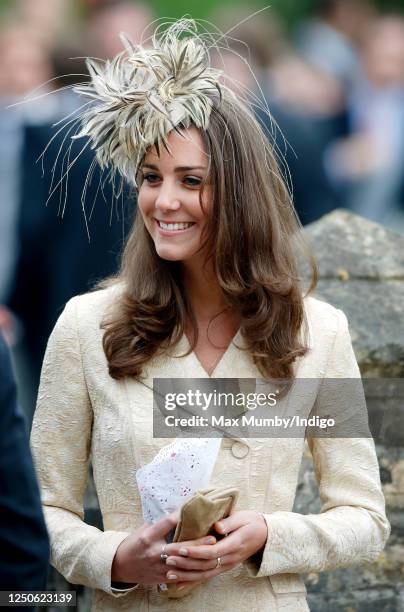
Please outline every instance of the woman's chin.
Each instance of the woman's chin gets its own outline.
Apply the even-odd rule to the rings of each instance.
[[[181,261],[184,259],[183,255],[179,252],[171,249],[167,249],[161,248],[163,249],[156,249],[157,255],[162,259],[169,261]]]

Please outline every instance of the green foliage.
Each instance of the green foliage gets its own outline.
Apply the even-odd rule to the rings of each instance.
[[[267,3],[263,3],[264,6],[269,5],[273,11],[279,15],[287,28],[293,27],[296,23],[309,14],[314,4],[314,0],[272,0]]]
[[[197,19],[207,18],[209,15],[217,5],[217,0],[194,0],[192,3],[186,0],[152,0],[150,3],[158,17],[178,18],[187,15]]]
[[[4,15],[6,11],[11,5],[11,0],[0,0],[0,19],[4,19]]]
[[[375,0],[374,4],[375,4],[380,11],[384,13],[389,12],[393,12],[404,13],[404,0]]]
[[[187,0],[152,0],[151,4],[158,16],[177,18],[182,16],[188,14],[195,18],[208,18],[215,8],[216,10],[219,5],[233,7],[237,3],[230,0],[223,0],[218,3],[217,0],[198,0],[191,3]],[[268,7],[269,12],[273,11],[280,15],[287,26],[292,25],[309,11],[314,0],[256,0],[253,4],[252,13],[256,7]],[[239,1],[238,4],[247,4],[244,2]]]
[[[226,5],[233,6],[236,2],[229,0],[194,0],[192,3],[187,0],[152,0],[151,4],[158,16],[164,16],[175,18],[188,14],[196,18],[208,18],[214,9],[221,5],[226,6]],[[315,6],[316,0],[255,0],[252,6],[269,6],[268,10],[276,12],[281,18],[288,29],[291,28],[302,19],[309,15]],[[390,11],[404,12],[404,0],[370,0],[371,4],[376,5],[379,10],[383,12]],[[239,0],[240,4],[248,5],[248,2]]]

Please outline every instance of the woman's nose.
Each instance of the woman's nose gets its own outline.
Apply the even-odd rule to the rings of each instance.
[[[180,206],[180,202],[177,196],[174,186],[166,185],[163,184],[159,190],[155,202],[155,207],[161,210],[177,210]]]

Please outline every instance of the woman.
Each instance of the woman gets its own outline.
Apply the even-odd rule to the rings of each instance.
[[[377,558],[389,534],[373,441],[366,438],[308,438],[317,473],[323,505],[319,515],[302,515],[291,511],[305,440],[292,438],[222,440],[210,485],[238,487],[240,495],[236,511],[214,527],[228,537],[166,544],[166,537],[179,519],[175,513],[150,526],[143,523],[136,471],[151,460],[168,441],[152,437],[153,378],[342,378],[359,377],[344,313],[301,292],[296,261],[298,226],[271,148],[250,112],[219,80],[219,75],[210,68],[203,42],[194,36],[178,38],[184,22],[171,28],[149,51],[127,44],[127,53],[102,67],[90,62],[92,82],[80,90],[97,101],[96,108],[85,109],[83,133],[90,137],[101,165],[109,164],[138,186],[138,214],[125,250],[120,275],[101,290],[71,299],[57,322],[45,355],[32,439],[52,548],[52,563],[69,581],[95,588],[94,610],[167,610],[308,610],[301,572],[321,571]],[[83,499],[90,453],[105,532],[83,523]],[[164,598],[155,585],[169,582],[179,585],[203,583],[176,601]]]

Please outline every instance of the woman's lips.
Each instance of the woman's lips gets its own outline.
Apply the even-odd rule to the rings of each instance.
[[[164,235],[177,235],[186,232],[192,228],[195,224],[194,222],[166,222],[155,219],[159,232]]]

